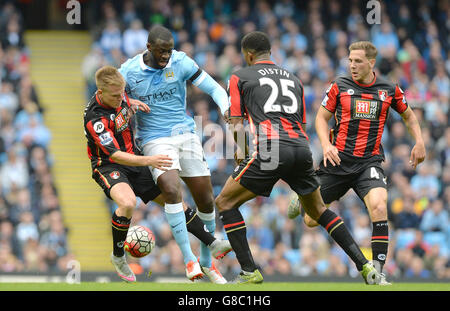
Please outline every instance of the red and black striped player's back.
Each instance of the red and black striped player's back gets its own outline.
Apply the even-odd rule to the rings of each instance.
[[[84,125],[85,135],[87,139],[87,152],[90,159],[93,170],[103,165],[114,163],[110,158],[113,153],[119,150],[133,154],[135,154],[134,139],[132,129],[130,125],[130,119],[132,115],[129,103],[125,99],[117,109],[112,108],[102,104],[97,95],[94,95],[90,100],[85,109],[84,114]]]
[[[339,77],[330,85],[322,102],[322,106],[329,111],[334,113],[336,121],[333,131],[332,143],[336,146],[340,153],[353,158],[358,158],[365,159],[375,157],[375,158],[384,159],[384,154],[381,141],[385,124],[388,117],[389,109],[391,107],[400,114],[404,112],[408,106],[403,92],[399,86],[381,77],[375,76],[373,82],[367,85],[361,84],[353,80],[350,75]]]
[[[228,90],[227,90],[230,97],[230,117],[242,117],[247,116],[250,124],[250,129],[255,136],[259,139],[263,136],[269,139],[278,139],[281,144],[297,145],[301,141],[308,138],[302,127],[301,123],[306,123],[304,94],[303,87],[300,80],[293,74],[269,61],[260,61],[251,66],[243,68],[232,74],[229,81]]]

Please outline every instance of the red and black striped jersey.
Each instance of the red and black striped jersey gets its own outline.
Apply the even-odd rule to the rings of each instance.
[[[332,142],[337,148],[339,152],[354,159],[366,159],[374,157],[384,161],[384,154],[381,142],[385,124],[388,116],[390,106],[401,115],[408,107],[405,96],[401,88],[397,85],[381,77],[375,76],[373,82],[367,85],[360,84],[352,79],[351,75],[348,75],[339,77],[333,81],[327,90],[321,105],[335,116],[335,125],[333,129]]]
[[[308,138],[302,127],[301,123],[306,123],[304,92],[301,81],[293,74],[269,61],[261,61],[253,65],[239,70],[231,75],[227,89],[230,102],[230,117],[248,117],[252,134],[257,138],[256,143],[263,137],[270,140],[274,139],[278,139],[281,144],[297,145],[300,141],[299,140],[303,141]]]
[[[91,161],[91,165],[93,170],[103,165],[115,163],[110,157],[117,151],[124,151],[132,154],[136,154],[133,132],[130,123],[131,116],[133,115],[128,99],[122,101],[121,105],[116,109],[107,106],[101,103],[97,95],[94,95],[86,106],[84,113],[84,129],[87,140],[87,150],[88,156]]]

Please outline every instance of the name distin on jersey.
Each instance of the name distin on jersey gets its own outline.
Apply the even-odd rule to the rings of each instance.
[[[282,69],[276,68],[261,68],[263,69],[259,69],[258,72],[259,73],[264,76],[267,74],[276,74],[289,78],[290,74],[290,73]]]

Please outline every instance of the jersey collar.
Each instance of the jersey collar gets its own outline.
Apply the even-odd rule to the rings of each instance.
[[[375,72],[373,72],[374,76],[373,81],[368,84],[363,84],[356,81],[352,78],[353,82],[354,82],[358,85],[364,87],[369,87],[373,85],[376,81],[377,77]]]
[[[106,109],[115,109],[102,103],[99,97],[97,92],[96,91],[95,96],[96,100],[98,104],[102,107]]]
[[[166,68],[170,68],[172,63],[172,59],[173,51],[172,54],[167,65],[163,69],[159,69],[153,68],[145,64],[143,58],[146,51],[145,51],[139,55],[139,61],[141,70],[146,71],[152,71],[163,70]]]
[[[255,65],[258,64],[274,64],[272,65],[276,64],[272,61],[268,60],[266,61],[259,61],[254,63]]]

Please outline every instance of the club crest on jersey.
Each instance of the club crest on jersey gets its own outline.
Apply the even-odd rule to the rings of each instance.
[[[387,97],[388,92],[385,90],[378,90],[378,96],[381,101],[385,101]]]
[[[109,174],[111,178],[116,180],[117,179],[120,177],[120,173],[118,171],[114,171]]]
[[[175,78],[174,73],[172,69],[169,69],[165,70],[165,81],[168,82],[174,81]]]
[[[355,119],[368,119],[373,120],[378,119],[379,113],[379,102],[374,100],[359,99],[355,99],[353,100],[352,101],[352,117]]]

